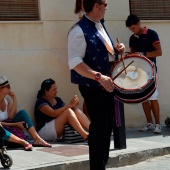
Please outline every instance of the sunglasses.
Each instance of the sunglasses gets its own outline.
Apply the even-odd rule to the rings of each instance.
[[[43,84],[50,85],[54,83],[54,81],[50,78],[48,79],[46,79]]]
[[[108,4],[106,3],[99,3],[97,4],[104,5],[106,8]]]
[[[50,83],[51,82],[51,78],[47,79],[46,78],[45,83]]]

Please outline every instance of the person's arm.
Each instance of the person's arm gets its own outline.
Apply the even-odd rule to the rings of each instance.
[[[78,105],[79,104],[79,100],[77,96],[75,95],[71,100],[69,104],[67,104],[60,108],[55,110],[48,105],[49,104],[43,105],[40,109],[40,111],[47,115],[55,118],[61,115],[65,110],[69,108],[71,109]]]
[[[162,56],[162,50],[159,37],[157,33],[158,32],[156,32],[153,30],[152,30],[149,35],[150,35],[149,38],[152,43],[154,50],[150,52],[147,52],[147,50],[145,56],[149,58],[154,58],[160,56]]]
[[[154,49],[152,52],[137,52],[135,53],[140,53],[149,58],[154,58],[158,56],[162,56],[162,51],[160,42],[158,42],[154,44],[153,43]],[[133,53],[134,53],[133,47],[130,47],[130,52]]]
[[[117,43],[115,47],[114,47],[116,50],[117,54],[119,54],[123,55],[125,53],[126,49],[124,44],[122,43]]]
[[[9,126],[16,127],[22,130],[25,130],[25,127],[23,125],[24,122],[23,121],[21,122],[0,122],[2,126]]]
[[[17,123],[11,123],[5,122],[1,122],[1,125],[4,126],[17,126]]]
[[[8,100],[8,105],[7,109],[8,113],[8,117],[9,119],[13,119],[14,115],[15,116],[17,109],[17,100],[16,96],[14,92],[10,92],[9,95],[13,101],[11,102],[12,101]]]
[[[97,72],[93,70],[87,65],[83,62],[79,64],[73,69],[76,71],[76,72],[83,76],[91,79],[95,81],[95,76]],[[109,77],[101,74],[101,78],[97,81],[109,92],[113,92],[114,87],[112,79]]]
[[[70,32],[68,36],[68,60],[69,68],[72,69],[73,69],[78,73],[83,76],[94,80],[95,79],[95,75],[97,72],[90,68],[87,64],[83,62],[83,58],[85,55],[86,47],[87,45],[85,40],[84,35],[81,28],[79,26],[75,26]]]
[[[155,43],[153,44],[154,50],[151,52],[146,52],[146,55],[145,56],[149,58],[154,58],[158,56],[162,56],[162,51],[160,42]]]

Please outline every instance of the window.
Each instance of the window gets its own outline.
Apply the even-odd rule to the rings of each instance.
[[[38,0],[0,0],[0,21],[24,21],[35,20],[39,20]]]
[[[130,4],[130,13],[133,14],[137,15],[140,19],[149,20],[169,20],[170,18],[170,0],[129,0]]]

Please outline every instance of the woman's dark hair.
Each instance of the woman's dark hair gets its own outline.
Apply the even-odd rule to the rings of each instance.
[[[77,14],[82,10],[83,0],[76,0],[75,6],[74,13]]]
[[[49,78],[49,79],[44,80],[41,85],[41,89],[39,90],[37,95],[37,99],[42,97],[45,93],[45,91],[48,91],[55,82],[53,79]]]
[[[133,25],[137,25],[138,23],[139,21],[140,23],[140,20],[136,15],[132,14],[130,15],[129,15],[126,21],[126,27],[129,27]]]

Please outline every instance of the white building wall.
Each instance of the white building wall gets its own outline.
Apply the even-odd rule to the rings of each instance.
[[[41,21],[27,22],[0,22],[0,74],[5,74],[10,81],[12,88],[17,95],[18,99],[18,109],[26,109],[34,120],[33,114],[35,99],[36,101],[36,95],[42,81],[47,78],[53,78],[57,83],[59,92],[58,94],[67,104],[76,93],[80,98],[80,107],[82,107],[82,103],[83,101],[76,85],[70,84],[70,75],[67,63],[67,34],[70,28],[78,18],[73,14],[75,0],[39,0],[40,4],[40,11]],[[159,86],[159,98],[161,114],[161,123],[164,123],[165,118],[170,115],[170,109],[169,104],[170,98],[168,86],[170,88],[169,78],[170,74],[167,74],[170,70],[169,66],[170,62],[168,58],[169,50],[169,37],[170,21],[142,21],[143,24],[157,31],[160,37],[163,51],[163,56],[157,59],[158,64]],[[118,38],[125,44],[128,52],[128,41],[131,33],[125,26],[125,21],[129,13],[129,1],[125,0],[108,0],[108,9],[105,16],[105,24],[114,42],[116,42],[116,38]],[[140,104],[131,105],[125,104],[126,127],[135,127],[142,126],[146,121]]]

